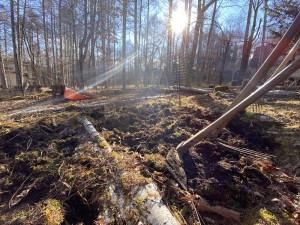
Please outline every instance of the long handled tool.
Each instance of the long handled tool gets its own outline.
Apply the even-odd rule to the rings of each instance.
[[[167,162],[172,169],[170,172],[172,173],[179,183],[185,182],[187,180],[186,177],[182,178],[183,174],[182,162],[184,153],[191,147],[193,146],[203,139],[210,137],[215,138],[219,133],[227,124],[231,119],[247,107],[256,101],[271,90],[278,84],[283,81],[293,73],[300,68],[300,57],[299,57],[283,70],[277,74],[275,74],[263,85],[255,91],[256,87],[259,82],[279,57],[285,49],[296,34],[300,26],[300,12],[289,29],[278,44],[265,62],[251,80],[246,87],[233,102],[230,109],[220,117],[208,126],[203,129],[196,134],[191,137],[187,140],[181,143],[177,146],[176,151],[172,150],[168,153],[167,158]]]

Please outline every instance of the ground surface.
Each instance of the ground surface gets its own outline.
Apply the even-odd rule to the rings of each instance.
[[[1,121],[0,126],[0,224],[93,224],[104,209],[104,204],[107,194],[105,190],[109,184],[111,175],[108,163],[100,160],[91,152],[92,147],[82,126],[75,119],[84,116],[88,118],[99,132],[105,137],[116,153],[121,154],[132,155],[139,164],[137,168],[142,171],[143,176],[151,178],[156,182],[165,201],[180,220],[188,224],[231,224],[298,224],[300,220],[299,196],[300,182],[300,153],[300,102],[299,93],[273,93],[267,96],[256,105],[251,106],[244,112],[234,118],[219,136],[219,140],[228,145],[240,148],[248,148],[265,154],[274,155],[272,159],[244,155],[221,148],[215,140],[204,140],[188,151],[184,157],[183,165],[188,179],[188,191],[193,197],[187,197],[186,192],[182,191],[174,175],[169,172],[165,164],[165,158],[171,149],[212,122],[222,114],[236,95],[235,91],[228,93],[220,92],[202,95],[189,93],[183,93],[180,106],[177,95],[173,91],[154,88],[145,88],[137,90],[92,90],[97,99],[69,102],[58,98],[53,100],[49,95],[41,94],[0,100]],[[209,212],[196,211],[193,202],[201,197],[211,205],[224,207],[241,213],[241,222]],[[130,224],[117,216],[114,224]],[[31,113],[35,110],[46,110],[42,113]],[[123,164],[130,164],[124,158]],[[139,220],[133,217],[133,221]]]

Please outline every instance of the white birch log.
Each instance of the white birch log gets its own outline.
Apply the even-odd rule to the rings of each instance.
[[[151,183],[142,185],[132,188],[131,193],[128,195],[124,196],[124,192],[117,186],[119,185],[114,184],[109,187],[109,191],[111,198],[111,202],[119,208],[121,217],[125,214],[128,209],[137,207],[136,203],[138,202],[142,205],[138,208],[140,209],[142,218],[145,218],[145,222],[154,225],[159,225],[163,224],[168,225],[181,225],[175,218],[165,204],[164,204],[156,186],[152,181]],[[100,150],[101,155],[108,158],[108,155],[112,150],[110,146],[103,137],[99,134],[91,123],[85,118],[79,118],[78,120],[84,127],[90,137],[96,146],[96,151]],[[120,180],[123,175],[128,173],[125,171],[115,171],[115,178]],[[110,221],[109,217],[104,220],[108,222]],[[107,212],[104,214],[109,215]],[[117,183],[118,181],[114,182]]]
[[[145,209],[144,215],[147,219],[150,224],[155,225],[159,225],[163,224],[170,225],[175,225],[180,224],[174,217],[170,212],[169,210],[163,202],[161,197],[157,189],[157,187],[154,183],[150,183],[146,185],[141,187],[140,187],[137,193],[134,198],[135,198],[136,202],[138,198],[143,200],[143,206],[146,210]]]

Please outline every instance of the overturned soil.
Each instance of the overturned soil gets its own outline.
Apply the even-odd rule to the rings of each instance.
[[[8,114],[1,121],[0,153],[2,156],[0,160],[0,218],[1,224],[40,224],[52,222],[52,224],[93,224],[105,209],[103,203],[107,197],[105,191],[111,176],[109,165],[105,162],[97,159],[91,151],[92,146],[83,128],[75,119],[83,116],[87,117],[108,142],[116,152],[125,152],[139,156],[139,162],[146,177],[151,177],[157,184],[164,199],[174,212],[179,212],[186,224],[232,224],[296,224],[300,223],[299,200],[299,178],[297,172],[297,163],[288,165],[280,159],[285,147],[277,136],[287,130],[283,120],[272,119],[261,119],[261,113],[246,111],[235,117],[222,132],[217,139],[205,139],[190,149],[183,155],[183,165],[187,178],[187,192],[182,189],[180,182],[166,167],[165,158],[170,150],[218,118],[227,107],[226,102],[231,100],[235,93],[228,97],[226,93],[195,95],[191,93],[184,93],[179,106],[178,96],[169,90],[143,89],[124,92],[116,90],[95,93],[99,98],[85,101],[72,102],[74,106],[103,103],[100,107],[84,108],[70,107],[67,111],[55,113],[32,114],[16,119],[11,119],[9,113],[15,109],[3,110]],[[241,221],[225,218],[213,212],[195,210],[195,206],[184,196],[187,193],[212,205],[227,208],[241,213]],[[229,151],[219,146],[219,142],[239,148],[246,148],[275,157],[268,159],[251,155],[244,155],[236,151]],[[299,117],[288,122],[293,124],[291,133],[298,130]],[[66,101],[52,105],[62,107],[70,106]],[[115,224],[130,224],[130,221],[115,220]],[[50,218],[47,212],[56,213],[56,217]],[[26,103],[22,102],[14,108],[20,109]],[[139,99],[145,97],[156,96],[157,98]],[[36,99],[39,104],[44,99]],[[2,105],[9,104],[2,101]],[[273,104],[267,102],[268,107]],[[291,147],[296,143],[290,143]],[[35,102],[30,102],[30,106]]]

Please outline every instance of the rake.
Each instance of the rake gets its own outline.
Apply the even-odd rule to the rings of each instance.
[[[277,85],[286,79],[300,68],[300,56],[287,66],[286,65],[289,60],[299,47],[298,41],[283,61],[285,65],[280,65],[280,67],[263,85],[258,88],[258,85],[267,74],[269,70],[274,64],[297,34],[300,26],[300,13],[299,13],[287,31],[283,36],[269,56],[255,74],[245,87],[234,100],[227,112],[226,112],[220,117],[212,123],[185,141],[179,144],[176,149],[171,149],[166,158],[169,170],[174,177],[183,188],[186,190],[187,180],[183,166],[183,157],[187,150],[205,138],[216,138],[217,136],[228,123],[231,120],[239,113],[270,91]]]

